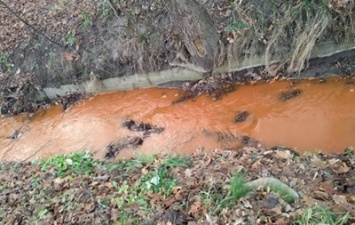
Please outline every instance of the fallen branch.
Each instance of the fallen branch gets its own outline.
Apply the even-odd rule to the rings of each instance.
[[[115,16],[119,19],[119,15],[121,14],[121,11],[115,8],[111,0],[106,0],[109,5],[114,12]]]
[[[262,187],[264,188],[268,186],[272,188],[275,187],[282,189],[286,193],[295,200],[299,199],[299,196],[297,192],[279,180],[275,178],[271,177],[267,177],[265,178],[261,178],[251,181],[245,184],[251,189],[256,189],[260,187]]]

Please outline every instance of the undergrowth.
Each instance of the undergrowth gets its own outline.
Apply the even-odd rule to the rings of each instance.
[[[240,199],[241,198],[246,196],[252,190],[248,187],[247,186],[245,180],[245,175],[241,173],[237,173],[237,174],[233,176],[231,180],[230,185],[228,196],[227,198],[229,203],[234,203]]]
[[[55,177],[63,177],[67,175],[67,172],[72,173],[77,175],[82,174],[90,174],[94,171],[95,167],[102,165],[102,162],[93,159],[91,154],[84,152],[74,152],[67,155],[60,155],[52,157],[46,160],[42,160],[35,163],[41,164],[41,169],[43,172],[47,171],[51,168],[55,168]]]
[[[245,58],[251,58],[257,55],[265,54],[264,62],[269,73],[275,70],[279,70],[285,66],[289,73],[298,73],[306,67],[306,63],[310,57],[315,44],[325,38],[325,35],[332,34],[337,40],[341,39],[352,40],[354,33],[355,24],[353,16],[350,12],[346,13],[339,10],[333,7],[325,0],[301,0],[293,1],[289,0],[287,1],[277,1],[254,3],[254,4],[242,1],[231,1],[232,11],[230,19],[225,28],[224,37],[227,41],[225,53],[228,65],[242,56]],[[277,67],[269,67],[274,63],[278,63]],[[217,58],[225,58],[220,56]]]
[[[116,189],[116,197],[111,200],[111,203],[116,204],[119,210],[125,215],[120,220],[121,223],[134,220],[138,225],[141,220],[134,214],[132,209],[126,206],[133,205],[137,205],[145,212],[149,214],[153,209],[146,198],[149,195],[154,193],[159,195],[163,198],[172,195],[175,186],[176,188],[177,182],[171,173],[171,169],[179,167],[188,167],[191,165],[191,161],[189,157],[177,156],[168,156],[164,161],[160,162],[155,161],[156,159],[156,155],[151,156],[142,156],[135,160],[129,162],[134,162],[135,168],[140,167],[142,170],[144,164],[144,171],[142,174],[133,184],[129,184],[125,179],[121,184],[113,180],[113,185]]]
[[[296,225],[309,225],[318,224],[337,225],[343,225],[347,224],[347,220],[349,219],[349,213],[341,214],[337,214],[323,207],[317,206],[314,206],[307,208],[300,218],[296,220],[293,224]]]

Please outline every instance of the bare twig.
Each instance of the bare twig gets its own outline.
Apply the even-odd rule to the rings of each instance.
[[[31,158],[35,155],[47,145],[51,140],[49,140],[41,146],[38,150],[25,159],[23,160],[16,164],[18,165],[26,161]]]
[[[114,12],[114,13],[117,18],[119,18],[119,17],[121,13],[119,9],[116,9],[114,5],[111,0],[106,0],[109,5]]]

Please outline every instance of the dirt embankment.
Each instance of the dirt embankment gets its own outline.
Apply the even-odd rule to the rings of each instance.
[[[79,2],[70,0],[66,1],[37,0],[35,1],[4,1],[5,5],[0,3],[1,26],[0,37],[0,57],[1,79],[0,94],[1,114],[16,113],[33,110],[38,107],[34,97],[45,87],[57,87],[64,84],[79,83],[86,80],[99,80],[178,67],[186,67],[190,69],[196,69],[190,62],[191,56],[166,9],[163,2],[139,0],[135,1],[125,1],[119,0],[92,2],[84,1]],[[251,71],[244,71],[232,75],[240,79],[267,79],[285,76],[294,76],[305,69],[313,47],[321,42],[346,43],[354,39],[354,1],[275,1],[271,2],[259,1],[217,1],[213,0],[203,1],[198,0],[202,10],[206,10],[216,25],[220,36],[214,68],[227,64],[241,58],[252,58],[256,55],[264,55],[263,63],[267,66]],[[321,75],[331,66],[332,71],[348,75],[353,74],[354,67],[351,63],[355,54],[351,51],[345,58],[339,57],[323,62],[317,61],[314,71]],[[272,65],[277,60],[279,65]],[[313,71],[305,74],[314,75]]]

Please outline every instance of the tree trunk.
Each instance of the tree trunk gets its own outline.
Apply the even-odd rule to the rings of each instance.
[[[199,4],[194,0],[165,0],[165,6],[171,18],[176,30],[181,37],[186,48],[190,55],[190,62],[196,66],[202,68],[206,71],[211,71],[214,66],[214,62],[218,46],[218,42],[220,37],[216,26],[205,8]]]

